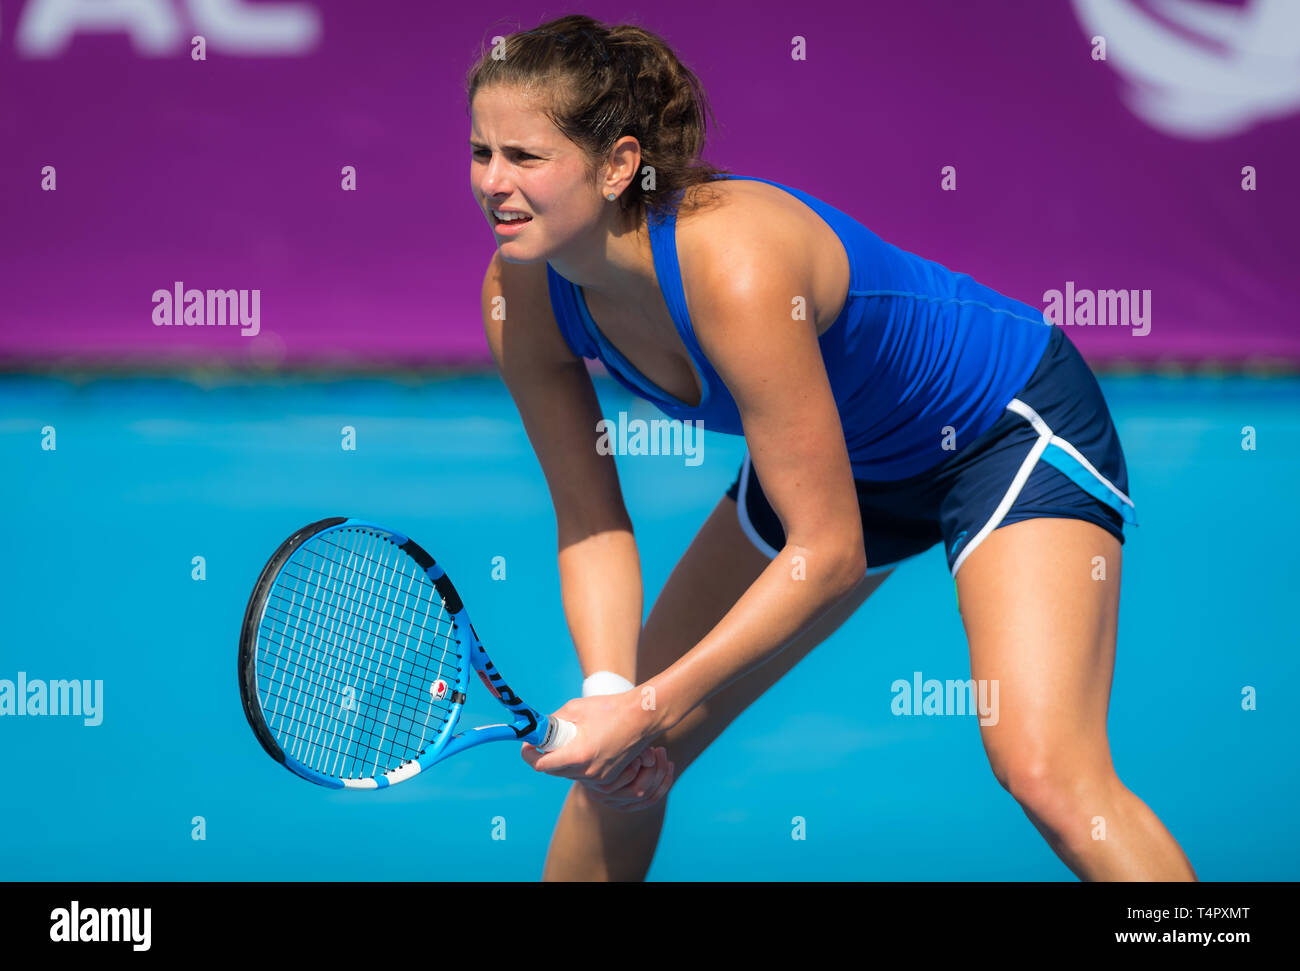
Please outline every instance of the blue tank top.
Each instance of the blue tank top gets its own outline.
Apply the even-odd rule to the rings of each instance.
[[[766,182],[804,202],[826,222],[844,244],[851,274],[844,309],[818,341],[842,424],[855,478],[866,481],[890,481],[914,476],[940,463],[991,427],[1031,375],[1046,349],[1050,329],[1041,312],[975,282],[972,278],[893,246],[841,211],[797,189],[756,177],[722,176]],[[667,215],[647,221],[658,285],[701,384],[701,403],[693,408],[649,382],[610,344],[594,323],[579,288],[547,266],[549,297],[561,333],[574,355],[600,360],[617,381],[676,420],[700,420],[707,430],[742,435],[743,431],[736,403],[698,345],[687,310],[676,249],[676,208],[674,204]]]

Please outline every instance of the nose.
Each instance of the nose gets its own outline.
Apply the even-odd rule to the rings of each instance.
[[[493,153],[484,167],[479,183],[481,191],[485,198],[498,197],[505,198],[509,196],[510,190],[507,180],[504,161],[497,153]]]

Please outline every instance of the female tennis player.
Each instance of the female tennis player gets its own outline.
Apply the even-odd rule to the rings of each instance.
[[[553,835],[544,879],[644,879],[653,858],[671,784],[736,717],[867,600],[897,565],[942,541],[956,584],[975,679],[999,682],[999,718],[980,730],[992,770],[1069,869],[1087,880],[1195,880],[1189,860],[1155,814],[1115,775],[1105,727],[1115,651],[1124,523],[1133,519],[1123,454],[1097,382],[1067,337],[1033,308],[881,240],[852,217],[797,189],[716,169],[700,160],[708,105],[698,81],[661,39],[643,29],[569,16],[507,37],[468,74],[472,189],[498,245],[481,290],[486,337],[546,476],[556,515],[563,605],[586,681],[583,694],[556,712],[579,728],[575,741],[545,756],[525,745],[523,755],[536,769],[574,780]],[[642,627],[642,586],[637,549],[612,458],[596,445],[601,414],[584,359],[600,359],[616,380],[672,417],[744,437],[748,452],[735,482],[698,530]],[[841,197],[852,198],[852,170],[845,168]]]

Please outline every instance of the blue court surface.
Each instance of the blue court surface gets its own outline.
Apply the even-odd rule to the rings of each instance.
[[[333,792],[299,780],[265,756],[243,718],[236,681],[236,644],[248,593],[267,557],[296,527],[330,515],[358,515],[408,532],[450,571],[495,662],[526,701],[551,711],[578,692],[581,677],[559,602],[553,518],[544,482],[511,401],[495,376],[427,380],[71,379],[12,377],[0,381],[0,499],[9,512],[0,560],[0,678],[102,680],[101,725],[68,716],[0,717],[0,876],[18,880],[536,880],[567,783],[529,770],[514,743],[483,746],[384,792]],[[1294,691],[1300,683],[1296,509],[1300,478],[1300,380],[1163,377],[1105,377],[1102,381],[1126,450],[1140,527],[1128,531],[1110,737],[1119,777],[1160,815],[1205,881],[1300,879],[1300,836],[1293,822],[1300,786]],[[900,569],[856,616],[726,732],[675,786],[652,879],[1074,880],[988,769],[974,716],[894,716],[890,686],[898,678],[964,679],[971,673],[951,580],[938,547]],[[696,528],[731,483],[744,450],[740,439],[706,436],[703,463],[691,468],[680,455],[618,458],[640,548],[649,605]],[[656,416],[604,378],[598,384],[607,415]],[[476,679],[469,689],[486,721],[500,721]],[[357,450],[341,449],[341,428],[356,428]],[[1255,427],[1257,449],[1242,450],[1243,426]],[[43,427],[55,428],[57,449],[41,449]],[[206,580],[191,578],[195,556],[206,560]],[[492,579],[494,557],[505,557],[506,579]],[[1257,710],[1242,709],[1246,690],[1257,691]],[[792,839],[795,817],[803,817],[806,839]]]

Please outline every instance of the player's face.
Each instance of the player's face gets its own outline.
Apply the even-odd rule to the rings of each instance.
[[[471,106],[471,185],[477,201],[494,234],[502,259],[514,263],[529,263],[547,259],[595,227],[602,213],[600,194],[589,178],[586,158],[579,147],[566,137],[522,90],[501,84],[477,91]],[[501,221],[492,210],[523,212],[526,218],[517,222]]]

